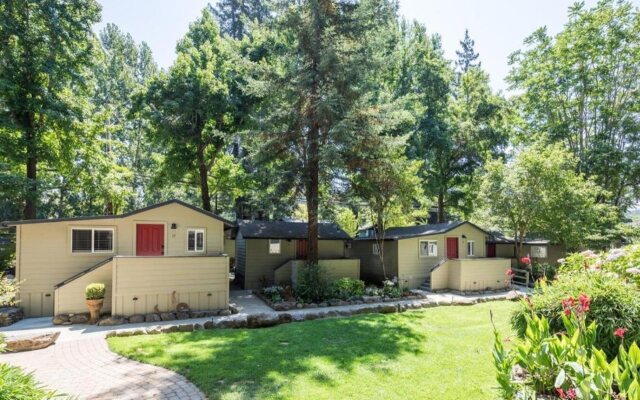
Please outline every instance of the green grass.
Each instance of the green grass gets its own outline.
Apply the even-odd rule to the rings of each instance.
[[[489,313],[492,309],[499,330],[504,334],[509,334],[508,318],[515,305],[506,301],[463,307],[441,307],[388,315],[375,314],[341,319],[329,319],[287,324],[265,329],[217,330],[144,336],[109,338],[109,345],[112,350],[133,359],[169,368],[186,376],[212,399],[270,398],[275,399],[478,399],[496,399],[497,394],[491,355],[493,336]]]

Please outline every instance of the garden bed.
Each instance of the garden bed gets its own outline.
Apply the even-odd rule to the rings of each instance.
[[[313,302],[307,303],[293,299],[289,300],[273,301],[268,297],[258,291],[255,294],[267,304],[271,308],[276,311],[288,311],[297,309],[320,308],[340,306],[356,305],[389,302],[404,300],[414,300],[426,298],[426,296],[416,292],[408,292],[409,294],[399,297],[377,296],[370,296],[364,295],[348,300],[334,299],[330,299],[326,301],[317,303]]]

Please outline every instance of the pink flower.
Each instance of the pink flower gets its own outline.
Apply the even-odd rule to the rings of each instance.
[[[576,392],[574,388],[571,388],[565,392],[565,390],[561,388],[556,388],[558,395],[561,399],[576,399],[577,397]]]
[[[515,275],[514,274],[513,270],[512,269],[508,269],[506,272],[506,275],[511,276]]]
[[[524,256],[526,257],[523,257],[519,260],[524,264],[531,264],[531,258],[528,256]]]
[[[626,328],[618,327],[614,332],[614,336],[621,338],[619,339],[624,339],[624,337],[628,329]]]

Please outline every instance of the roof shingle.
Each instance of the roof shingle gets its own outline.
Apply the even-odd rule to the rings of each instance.
[[[241,221],[238,223],[239,231],[244,238],[281,239],[307,239],[307,234],[308,224],[304,222],[268,221]],[[318,223],[318,239],[348,240],[352,238],[344,231],[334,224],[328,223]]]

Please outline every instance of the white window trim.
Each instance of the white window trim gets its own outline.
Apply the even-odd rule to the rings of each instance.
[[[70,231],[70,250],[72,254],[111,254],[115,252],[115,247],[116,241],[114,228],[105,228],[83,227],[73,227]],[[91,251],[73,251],[73,230],[91,230]],[[95,241],[94,232],[97,231],[112,231],[112,237],[111,250],[95,250]]]
[[[467,256],[471,256],[471,257],[475,256],[475,241],[473,240],[468,240],[467,243]],[[471,244],[471,249],[470,247]],[[473,251],[470,251],[471,250]]]
[[[278,255],[282,253],[282,240],[280,239],[268,239],[268,254],[273,255]],[[272,252],[271,245],[272,245],[272,241],[277,241],[278,243],[278,251],[276,252]]]
[[[419,258],[424,258],[437,257],[438,251],[438,245],[436,240],[419,240],[419,248],[418,250],[419,254]],[[422,243],[427,243],[427,253],[426,255],[422,254],[421,250],[422,248]],[[435,245],[435,253],[433,253],[433,254],[429,252],[429,247],[430,243]]]
[[[375,255],[379,255],[379,247],[378,243],[373,243],[372,248],[372,254]]]
[[[187,229],[186,238],[186,251],[189,253],[204,253],[206,250],[206,229],[202,228],[189,228]],[[203,236],[203,245],[201,250],[197,250],[197,234],[198,232],[202,232]],[[189,234],[190,232],[194,232],[195,236],[194,237],[194,250],[189,250]]]

